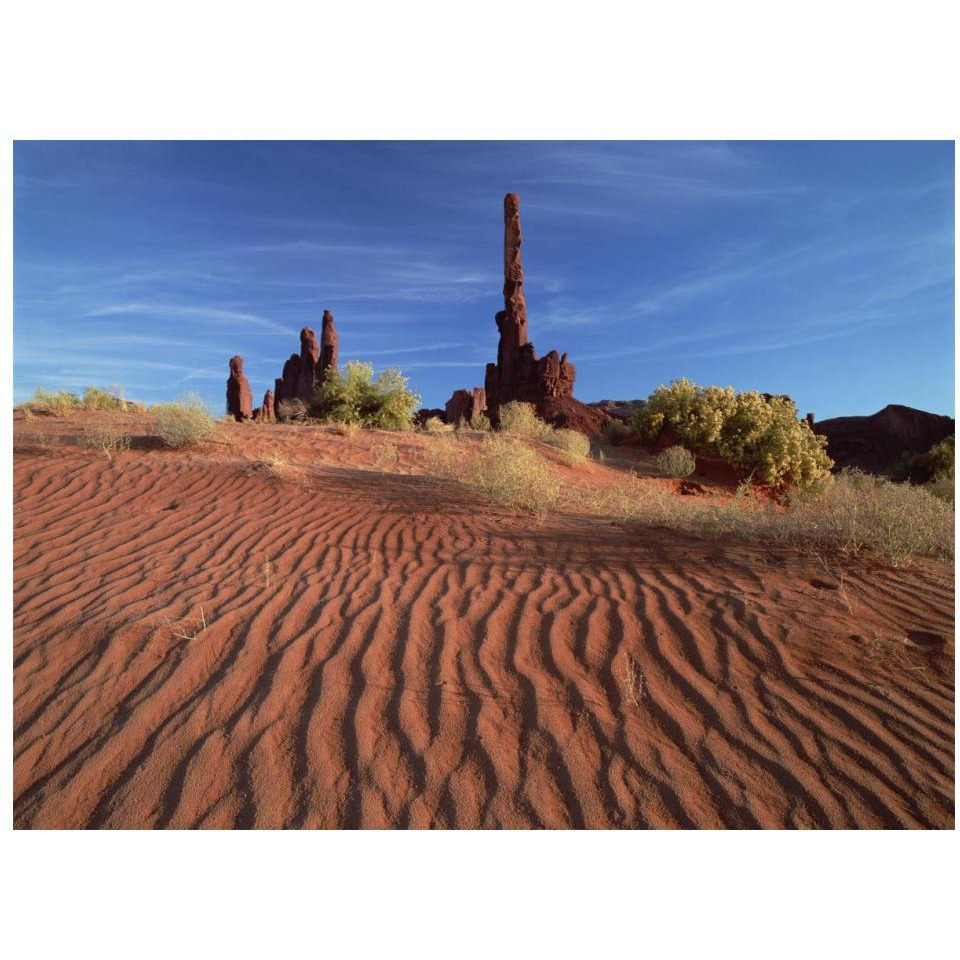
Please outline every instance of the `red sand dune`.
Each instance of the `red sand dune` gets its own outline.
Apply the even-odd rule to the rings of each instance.
[[[144,440],[112,462],[73,445],[32,446],[31,432],[75,434],[84,417],[19,423],[15,464],[15,824],[20,827],[952,827],[954,823],[953,570],[926,561],[903,571],[864,561],[844,562],[842,582],[815,558],[792,549],[696,540],[667,532],[574,516],[536,520],[486,505],[414,472],[426,436],[367,434],[349,438],[281,427],[221,425],[231,443],[189,453],[163,452]],[[303,467],[303,477],[278,480],[251,465],[252,457],[278,449]],[[398,448],[400,474],[380,474],[370,464],[386,439]],[[623,674],[629,658],[637,664],[643,688],[637,706],[625,696]],[[600,480],[618,472],[609,464],[558,468]]]

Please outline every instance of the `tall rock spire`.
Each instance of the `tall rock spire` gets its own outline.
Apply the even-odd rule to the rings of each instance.
[[[328,310],[324,310],[322,321],[318,385],[322,384],[331,370],[336,371],[338,364],[338,335],[335,327],[333,314]]]
[[[537,358],[533,343],[528,341],[526,306],[523,286],[524,278],[521,250],[522,234],[519,210],[520,196],[510,193],[504,197],[504,309],[495,315],[500,336],[496,364],[488,364],[485,381],[486,402],[492,418],[496,420],[500,403],[516,400],[536,404],[540,413],[548,398],[572,397],[575,369],[564,353],[562,357],[553,350],[541,359]]]

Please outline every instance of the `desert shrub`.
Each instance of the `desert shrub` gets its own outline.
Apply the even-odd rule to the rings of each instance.
[[[527,510],[540,517],[558,505],[562,491],[562,483],[541,455],[513,437],[494,433],[482,439],[478,457],[471,459],[464,458],[461,443],[455,434],[430,446],[426,452],[426,465],[428,472],[457,482],[473,493],[489,501],[517,509]]]
[[[936,497],[951,504],[955,503],[955,479],[952,473],[950,474],[942,474],[936,477],[924,485],[924,489]]]
[[[155,430],[166,446],[176,449],[180,449],[213,437],[216,432],[216,422],[202,399],[197,394],[186,394],[175,402],[155,405],[151,409],[154,419]]]
[[[348,422],[333,420],[328,422],[336,434],[349,438],[353,438],[361,430],[361,425],[357,422]]]
[[[549,436],[553,430],[552,426],[537,416],[535,408],[532,404],[512,401],[499,406],[500,431],[515,436],[529,439],[542,440]]]
[[[921,453],[907,453],[896,462],[888,472],[890,479],[900,482],[905,481],[922,484],[943,478],[953,479],[955,468],[955,438],[951,436],[931,446],[928,451]]]
[[[82,408],[82,400],[76,394],[66,390],[62,390],[55,393],[38,386],[25,406],[33,412],[37,412],[57,417],[63,416]]]
[[[89,385],[85,390],[82,401],[83,408],[87,410],[99,410],[126,411],[128,405],[122,395],[122,388],[111,388],[113,392]]]
[[[684,447],[750,467],[758,479],[771,486],[786,485],[798,491],[811,488],[824,481],[833,465],[826,453],[826,438],[814,434],[807,422],[798,418],[795,404],[786,397],[776,396],[768,398],[754,391],[735,393],[733,388],[701,387],[683,377],[668,386],[660,386],[632,416],[631,424],[647,441],[653,441],[664,427],[671,427]]]
[[[388,441],[378,444],[375,448],[372,457],[372,465],[378,472],[382,473],[395,472],[399,464],[399,452],[395,444]]]
[[[709,499],[679,497],[655,481],[629,476],[618,484],[575,494],[578,504],[600,514],[647,525],[679,530],[704,538],[714,539],[724,537],[814,546],[854,555],[866,550],[896,565],[908,564],[917,555],[949,560],[954,554],[954,507],[933,495],[924,487],[894,483],[855,471],[846,471],[825,483],[820,491],[793,500],[787,509],[779,508],[768,500],[751,496],[745,483],[734,497]]]
[[[472,430],[482,432],[491,432],[492,426],[489,416],[482,412],[471,417],[469,425]]]
[[[104,454],[108,460],[112,460],[115,454],[130,449],[131,439],[124,431],[115,425],[104,424],[96,426],[88,426],[79,439],[80,444],[97,450]]]
[[[663,450],[654,457],[655,466],[661,473],[668,477],[681,478],[690,476],[694,471],[696,464],[694,455],[684,447],[677,445]]]
[[[302,400],[294,398],[281,400],[277,407],[277,416],[280,421],[286,423],[299,423],[304,421],[308,412],[307,406]]]
[[[438,416],[434,416],[427,419],[423,424],[423,430],[430,433],[437,433],[452,432],[454,429],[453,425],[445,423],[445,421]]]
[[[567,429],[554,429],[544,438],[546,442],[562,451],[571,462],[578,462],[589,456],[590,450],[590,442],[588,438],[578,431]]]
[[[886,479],[851,470],[842,472],[819,497],[802,500],[791,507],[785,515],[788,535],[836,546],[852,554],[866,548],[886,557],[895,565],[907,562],[914,556],[952,557],[954,552],[954,507],[920,486],[893,483]]]
[[[618,419],[612,419],[604,424],[603,431],[604,437],[609,444],[618,445],[635,433],[628,424]]]
[[[310,410],[311,415],[347,423],[357,423],[363,426],[385,429],[411,429],[421,398],[408,389],[408,380],[395,368],[387,369],[374,380],[372,364],[350,360],[343,371],[334,371],[316,393]]]

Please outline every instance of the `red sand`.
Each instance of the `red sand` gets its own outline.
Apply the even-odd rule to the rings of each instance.
[[[952,827],[954,823],[953,572],[945,565],[923,562],[903,571],[864,561],[843,561],[843,582],[798,550],[702,541],[657,530],[568,516],[544,521],[488,506],[421,476],[380,474],[370,467],[378,445],[395,444],[403,471],[413,471],[426,436],[361,433],[353,438],[281,427],[220,425],[220,435],[233,441],[186,454],[159,450],[146,438],[112,461],[67,443],[34,447],[31,434],[74,436],[89,416],[16,423],[15,488],[15,822],[18,827]],[[249,461],[275,449],[301,464],[304,476],[276,480]],[[622,677],[629,657],[643,675],[639,706],[626,699]],[[613,460],[562,471],[616,477]],[[122,422],[142,431],[146,420],[126,415]]]

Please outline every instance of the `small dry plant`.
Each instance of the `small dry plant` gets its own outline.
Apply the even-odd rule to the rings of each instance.
[[[393,443],[387,441],[378,445],[375,449],[372,460],[373,467],[380,473],[396,472],[399,461],[399,456],[397,448]]]
[[[78,441],[81,445],[92,448],[102,453],[111,461],[116,454],[130,449],[132,439],[118,427],[110,424],[96,426],[87,427]]]
[[[333,428],[335,433],[350,439],[356,436],[361,429],[361,425],[356,422],[339,421],[333,420],[329,422]]]
[[[432,433],[446,433],[455,431],[454,425],[448,424],[438,416],[434,416],[427,419],[423,424],[422,428],[425,432]]]
[[[172,632],[175,638],[187,640],[195,640],[204,633],[207,628],[207,623],[202,605],[201,605],[199,617],[188,617],[182,618],[181,623],[185,621],[194,624],[199,624],[191,633],[184,629]]]
[[[645,694],[645,683],[643,673],[631,655],[627,654],[625,658],[621,680],[625,698],[634,706],[638,707]]]

